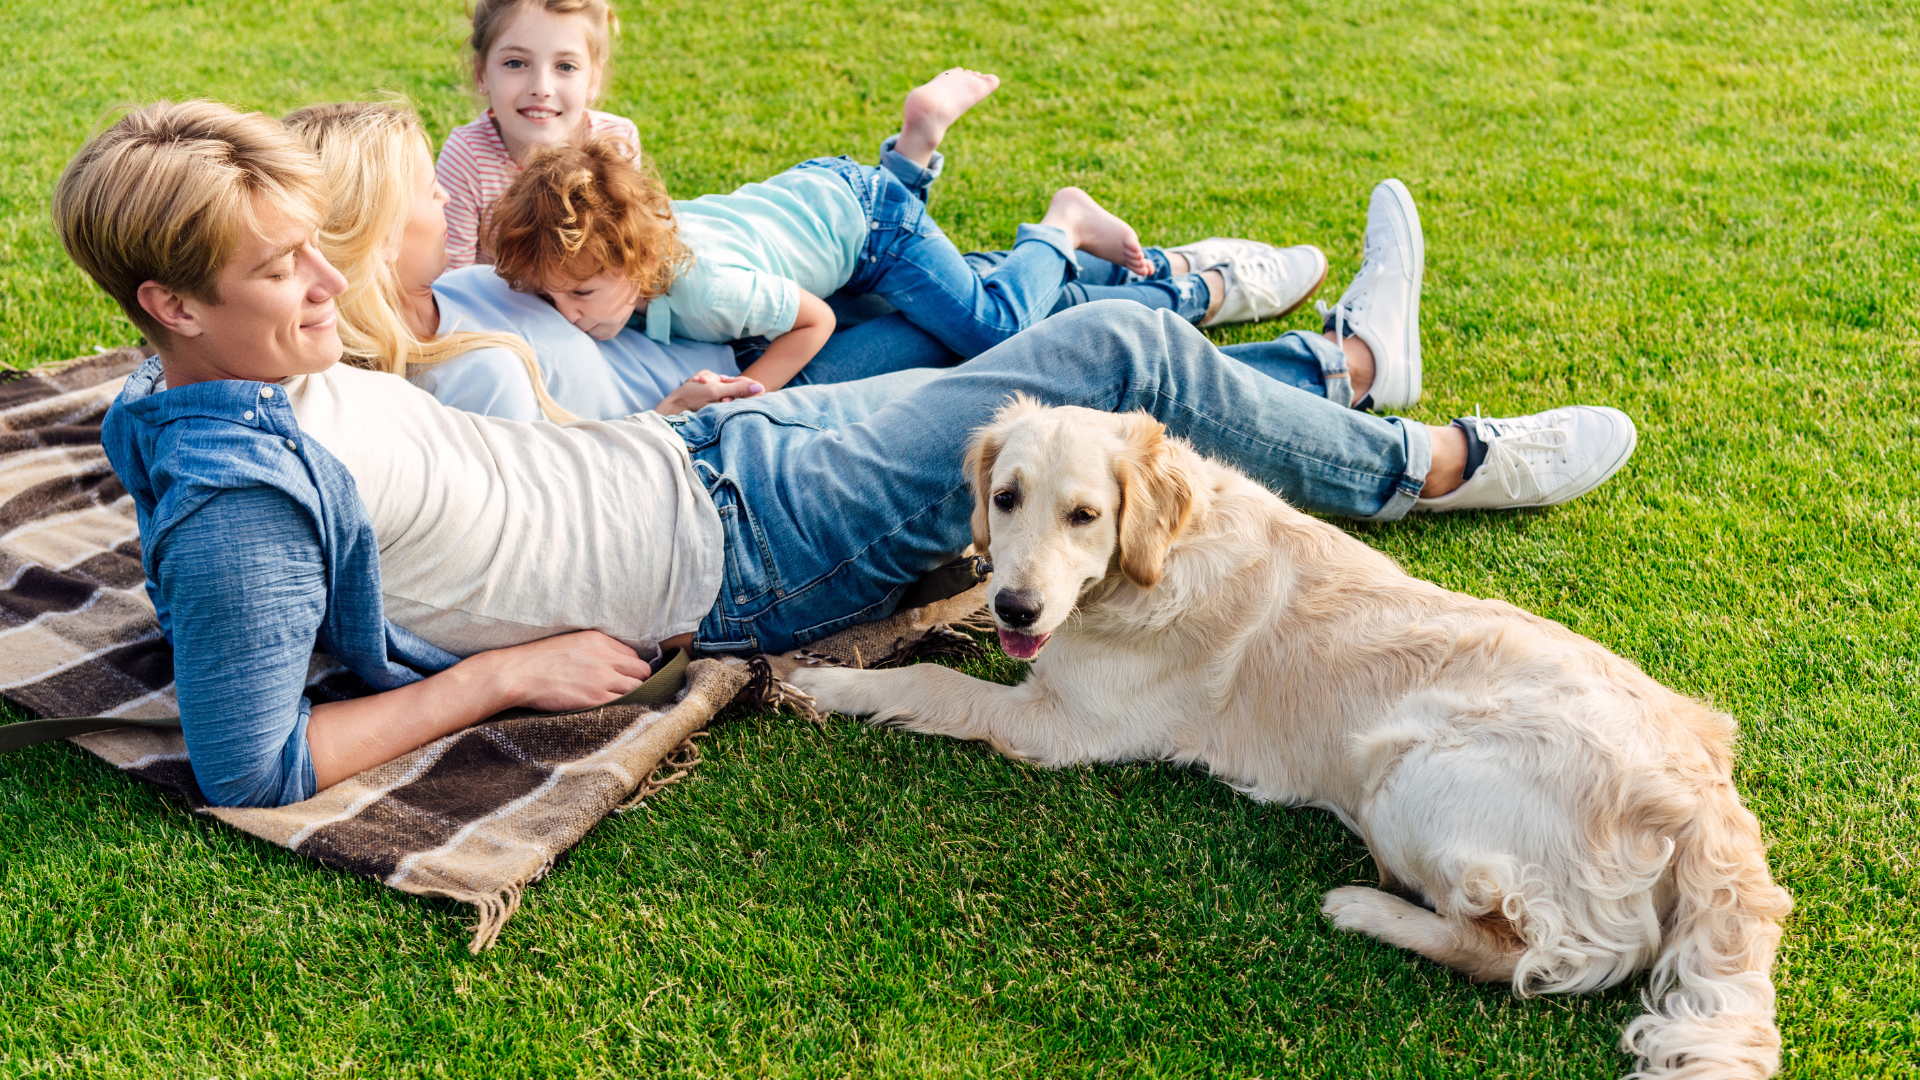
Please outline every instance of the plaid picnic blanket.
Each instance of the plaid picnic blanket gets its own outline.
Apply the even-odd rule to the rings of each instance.
[[[341,870],[374,878],[403,892],[470,903],[480,915],[471,946],[476,953],[493,943],[524,891],[610,812],[670,785],[700,762],[692,739],[727,704],[792,705],[818,720],[808,701],[779,682],[765,658],[694,661],[680,699],[666,706],[617,705],[563,717],[535,716],[489,721],[437,741],[291,806],[269,809],[213,808],[200,796],[178,731],[134,726],[79,735],[70,739],[124,772],[177,794],[192,810]],[[175,717],[171,652],[146,597],[134,508],[100,447],[100,420],[143,354],[124,348],[31,372],[0,372],[0,695],[43,716]],[[861,664],[899,663],[916,656],[967,650],[967,638],[943,624],[980,610],[983,588],[950,600],[907,611],[814,645],[822,654]],[[318,653],[309,672],[309,694],[318,702],[366,693],[364,682]]]

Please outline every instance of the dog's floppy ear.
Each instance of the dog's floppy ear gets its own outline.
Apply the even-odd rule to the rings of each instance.
[[[989,521],[989,503],[994,466],[1005,440],[1005,422],[997,422],[977,431],[969,447],[965,462],[965,471],[974,488],[975,500],[971,522],[974,550],[983,555],[988,552],[990,540]]]
[[[1164,426],[1142,411],[1121,417],[1125,448],[1115,457],[1114,468],[1122,499],[1118,532],[1118,564],[1123,575],[1143,589],[1155,585],[1162,576],[1168,547],[1190,518],[1195,500],[1195,479],[1166,439]]]
[[[1047,409],[1046,404],[1023,393],[1017,393],[997,410],[992,421],[976,431],[968,449],[964,465],[965,472],[974,489],[975,501],[971,522],[974,548],[978,554],[986,554],[990,543],[989,506],[995,464],[1012,426],[1021,419]]]

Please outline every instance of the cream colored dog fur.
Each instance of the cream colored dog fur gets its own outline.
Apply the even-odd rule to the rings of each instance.
[[[1235,469],[1204,459],[1144,414],[1117,415],[1017,401],[977,436],[968,461],[976,489],[975,542],[994,559],[990,599],[1010,653],[1041,653],[1019,687],[994,685],[933,664],[889,670],[798,669],[790,679],[826,709],[870,716],[918,732],[984,741],[1004,755],[1045,766],[1158,759],[1201,766],[1252,798],[1329,809],[1366,842],[1379,868],[1383,888],[1335,888],[1322,907],[1335,924],[1417,952],[1479,980],[1510,981],[1518,994],[1598,991],[1651,966],[1647,1008],[1622,1038],[1646,1077],[1765,1077],[1777,1071],[1780,1045],[1769,973],[1789,896],[1771,882],[1758,825],[1730,783],[1731,718],[1661,686],[1628,661],[1554,623],[1502,603],[1457,594],[1407,576],[1390,560],[1332,526],[1300,513]]]

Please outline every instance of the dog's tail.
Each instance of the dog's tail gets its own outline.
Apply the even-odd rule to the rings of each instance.
[[[1791,908],[1791,897],[1770,878],[1757,819],[1740,802],[1731,783],[1723,777],[1706,781],[1695,792],[1690,813],[1675,823],[1672,871],[1675,901],[1644,998],[1648,1013],[1635,1019],[1625,1030],[1621,1047],[1641,1059],[1633,1078],[1676,1080],[1691,1078],[1762,1078],[1772,1076],[1779,1068],[1780,1037],[1774,1022],[1775,992],[1769,975],[1781,931],[1778,922]]]

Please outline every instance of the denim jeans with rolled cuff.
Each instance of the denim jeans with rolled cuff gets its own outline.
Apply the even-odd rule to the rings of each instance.
[[[962,356],[976,356],[1044,318],[1053,308],[1061,287],[1077,273],[1074,252],[1063,229],[1026,223],[1017,228],[1015,245],[1007,258],[984,274],[973,266],[928,215],[924,201],[892,169],[862,165],[848,157],[811,159],[794,168],[826,170],[843,178],[863,207],[870,228],[844,292],[876,294],[892,304],[904,317]]]
[[[1074,252],[1077,271],[1074,279],[1063,286],[1049,314],[1056,314],[1069,308],[1104,299],[1134,300],[1152,309],[1174,311],[1186,320],[1196,324],[1205,316],[1212,293],[1200,274],[1172,275],[1163,249],[1149,246],[1143,250],[1155,269],[1151,276],[1142,276],[1124,267],[1081,251]],[[967,261],[983,274],[990,272],[1008,257],[1008,252],[977,252],[966,255]]]
[[[1236,466],[1300,508],[1365,520],[1394,521],[1410,511],[1432,461],[1425,425],[1358,412],[1265,375],[1228,357],[1179,316],[1119,301],[1076,307],[970,361],[948,369],[916,368],[845,384],[804,386],[671,417],[719,510],[725,537],[725,576],[716,604],[695,634],[700,650],[719,653],[782,652],[892,612],[907,588],[970,544],[973,494],[961,469],[967,442],[1019,392],[1051,405],[1078,405],[1111,412],[1145,410],[1204,454]]]
[[[883,140],[879,148],[880,166],[890,172],[905,185],[910,192],[924,204],[930,202],[930,189],[932,184],[942,173],[944,166],[944,155],[937,151],[932,152],[929,164],[922,166],[894,150],[900,135],[896,133]]]

